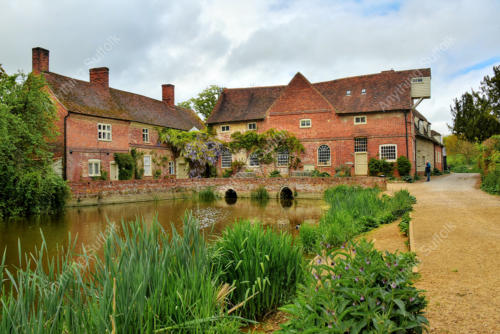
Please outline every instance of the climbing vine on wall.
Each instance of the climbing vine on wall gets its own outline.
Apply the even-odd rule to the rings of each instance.
[[[159,135],[160,141],[167,144],[176,158],[182,157],[189,163],[189,176],[192,178],[201,177],[207,173],[207,170],[213,169],[216,164],[222,148],[222,144],[215,139],[206,131],[192,131],[188,132],[174,129],[159,129]]]

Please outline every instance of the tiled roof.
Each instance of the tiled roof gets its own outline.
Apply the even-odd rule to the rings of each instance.
[[[193,111],[176,106],[169,106],[164,102],[140,95],[111,88],[105,89],[94,87],[88,82],[71,78],[51,72],[42,72],[45,78],[52,91],[60,102],[71,112],[94,116],[124,120],[159,126],[185,130],[189,130],[194,127],[200,129],[203,127],[203,123]]]
[[[336,113],[361,113],[381,111],[410,110],[411,106],[410,83],[412,77],[431,76],[430,68],[401,71],[390,70],[375,74],[351,77],[312,84],[332,105]],[[269,87],[262,87],[225,89],[207,122],[208,123],[217,123],[265,118],[266,111],[279,96],[286,86],[273,86]],[[350,96],[346,95],[347,90],[351,92]],[[361,94],[364,88],[366,94]]]

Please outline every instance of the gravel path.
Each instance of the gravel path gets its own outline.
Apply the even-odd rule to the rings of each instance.
[[[421,277],[417,284],[419,288],[426,290],[429,301],[427,313],[431,326],[431,333],[500,333],[500,197],[486,194],[475,187],[479,174],[452,174],[433,178],[430,182],[423,182],[411,184],[388,184],[388,191],[394,191],[406,188],[418,199],[413,214],[415,250],[421,261],[419,268]]]

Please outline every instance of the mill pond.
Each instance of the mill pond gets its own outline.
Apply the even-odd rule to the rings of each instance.
[[[293,234],[297,233],[296,226],[304,221],[317,222],[327,205],[323,200],[303,199],[298,199],[290,201],[273,199],[263,202],[242,198],[236,199],[219,199],[213,202],[207,203],[188,199],[155,201],[68,208],[62,213],[58,215],[47,215],[0,222],[0,250],[7,248],[6,264],[17,267],[19,262],[18,251],[18,240],[24,252],[31,252],[40,246],[42,240],[41,231],[43,233],[50,255],[55,255],[58,246],[66,246],[68,242],[68,236],[77,237],[77,249],[83,246],[95,248],[101,234],[114,223],[119,227],[121,220],[131,221],[141,216],[147,224],[156,214],[160,223],[165,229],[169,231],[173,223],[177,230],[182,230],[182,219],[186,211],[191,211],[194,217],[198,219],[205,233],[211,235],[219,235],[223,229],[238,220],[246,219],[259,221],[278,230],[287,230]]]

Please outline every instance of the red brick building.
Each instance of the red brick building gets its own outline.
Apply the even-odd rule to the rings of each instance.
[[[372,157],[394,161],[400,156],[406,156],[411,162],[413,171],[421,172],[426,161],[430,161],[433,167],[442,168],[442,146],[439,133],[431,132],[430,124],[425,117],[416,110],[416,106],[425,98],[430,98],[430,68],[404,71],[384,71],[378,74],[366,75],[316,83],[310,83],[302,74],[297,73],[287,86],[279,86],[224,89],[211,115],[207,120],[207,124],[214,127],[219,138],[227,141],[235,131],[253,131],[264,132],[271,128],[290,131],[301,141],[305,148],[298,170],[311,170],[315,169],[333,174],[341,167],[350,169],[352,175],[367,175],[367,162]],[[257,162],[243,152],[232,154],[226,151],[219,163],[219,169],[229,168],[233,160],[245,160],[248,169],[266,174],[275,169],[286,175],[290,173],[286,155],[276,157],[276,162],[271,166],[258,166]]]
[[[114,159],[114,153],[127,153],[134,149],[138,152],[139,159],[138,166],[144,169],[144,178],[184,177],[186,174],[184,161],[175,160],[170,150],[163,144],[159,143],[157,128],[171,128],[183,130],[200,129],[204,126],[201,121],[193,111],[179,107],[174,105],[174,85],[162,85],[162,101],[108,87],[109,85],[109,70],[105,67],[90,69],[90,77],[88,82],[60,75],[49,71],[49,51],[41,48],[33,48],[32,53],[32,72],[43,75],[48,85],[47,89],[56,106],[59,118],[56,126],[60,134],[55,144],[55,167],[64,178],[73,181],[84,180],[107,175],[107,179],[118,180],[118,169]]]

